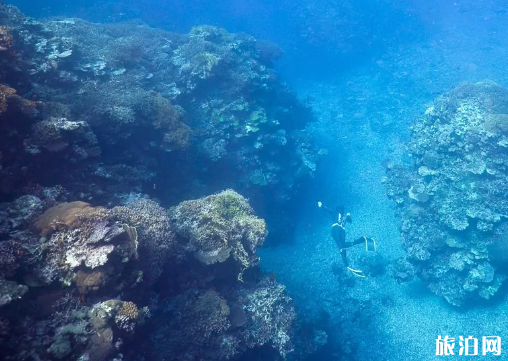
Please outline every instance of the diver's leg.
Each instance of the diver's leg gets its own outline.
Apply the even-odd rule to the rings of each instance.
[[[341,247],[340,251],[343,262],[346,267],[348,267],[347,255],[346,254],[346,249],[342,248]]]
[[[365,244],[369,238],[363,236],[357,239],[352,242],[345,242],[344,246],[342,247],[346,248],[349,248],[355,245],[361,244]]]
[[[355,245],[360,244],[365,242],[365,239],[362,237],[352,242],[344,242],[342,247],[345,248],[349,248]]]
[[[347,258],[346,250],[345,248],[341,248],[340,251],[342,259],[347,269],[348,270],[354,274],[355,276],[364,278],[365,276],[361,270],[355,269],[350,267],[348,263]]]
[[[357,239],[352,243],[355,245],[360,244],[364,244],[367,240],[368,239],[364,236],[361,237]]]
[[[365,244],[365,250],[368,251],[372,251],[377,252],[377,249],[375,240],[372,238],[363,236],[359,238],[353,242],[355,245],[358,244]]]

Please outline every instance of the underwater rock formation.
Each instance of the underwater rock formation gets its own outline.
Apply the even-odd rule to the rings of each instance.
[[[476,84],[464,83],[436,100],[421,119],[412,128],[412,135],[408,148],[411,158],[411,165],[389,167],[387,183],[388,194],[398,205],[397,211],[402,221],[401,229],[403,242],[409,261],[415,266],[420,277],[428,284],[430,289],[455,306],[477,298],[488,299],[495,295],[506,278],[507,241],[508,177],[508,89],[489,81],[485,81]]]

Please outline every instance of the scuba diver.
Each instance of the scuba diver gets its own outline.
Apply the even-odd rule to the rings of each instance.
[[[351,217],[350,213],[344,213],[344,206],[337,207],[334,211],[322,205],[322,202],[318,202],[318,207],[323,209],[331,215],[333,224],[332,223],[331,233],[332,237],[335,241],[340,251],[344,263],[347,269],[354,275],[358,277],[366,277],[361,270],[355,269],[350,267],[347,260],[346,249],[359,244],[365,243],[365,249],[368,253],[370,251],[377,252],[376,244],[374,239],[363,236],[351,242],[346,242],[346,223],[351,223]]]

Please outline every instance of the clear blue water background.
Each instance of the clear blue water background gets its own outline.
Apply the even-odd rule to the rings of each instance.
[[[348,278],[340,268],[340,259],[335,245],[329,235],[329,220],[315,207],[318,199],[332,206],[343,202],[354,217],[349,232],[351,237],[364,234],[371,235],[378,240],[379,254],[387,261],[403,256],[393,205],[386,197],[382,181],[384,170],[381,164],[384,159],[403,160],[402,147],[413,119],[422,114],[436,97],[464,81],[493,80],[502,85],[508,86],[508,4],[498,1],[299,1],[248,1],[244,0],[208,1],[191,0],[159,1],[52,1],[42,5],[26,0],[10,1],[31,16],[73,16],[100,22],[115,22],[138,17],[151,25],[185,33],[192,25],[209,24],[221,26],[232,32],[242,31],[278,44],[286,52],[276,68],[302,99],[311,98],[318,121],[312,128],[320,147],[328,150],[313,184],[296,213],[296,237],[260,250],[263,270],[274,272],[296,302],[299,312],[309,320],[323,320],[321,326],[329,333],[329,343],[314,360],[425,360],[442,359],[435,356],[435,340],[438,334],[458,337],[496,335],[508,340],[508,300],[504,293],[490,305],[459,311],[451,308],[417,282],[400,285],[386,275],[361,280]],[[350,312],[357,312],[361,305],[372,314],[355,323]],[[352,262],[361,255],[359,251],[351,251]],[[383,124],[380,129],[371,124]]]

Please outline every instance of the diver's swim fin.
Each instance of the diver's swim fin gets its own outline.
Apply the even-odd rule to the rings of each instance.
[[[354,269],[350,267],[347,267],[348,270],[354,275],[358,277],[364,278],[366,277],[361,270]]]
[[[364,237],[365,241],[365,250],[368,252],[377,252],[377,248],[375,240],[372,238],[370,238]]]

